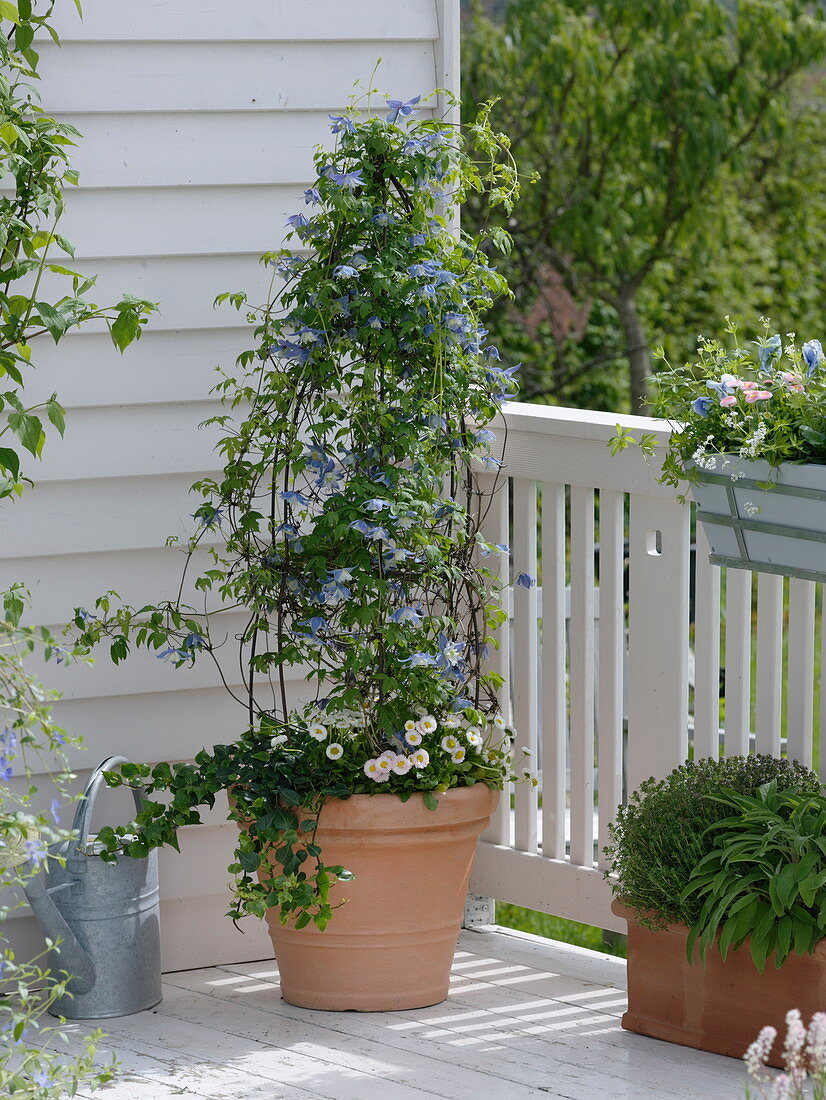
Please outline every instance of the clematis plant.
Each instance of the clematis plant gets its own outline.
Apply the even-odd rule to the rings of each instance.
[[[405,798],[418,791],[435,810],[436,792],[481,782],[499,788],[511,772],[510,733],[496,705],[501,679],[483,665],[494,631],[504,620],[488,558],[508,548],[488,544],[480,529],[501,462],[491,453],[496,434],[486,427],[517,387],[482,325],[482,313],[507,287],[488,263],[482,246],[508,247],[506,233],[470,237],[455,228],[455,213],[469,190],[486,191],[491,202],[509,209],[519,189],[506,138],[490,129],[487,106],[471,126],[474,147],[488,158],[481,165],[467,153],[461,129],[442,120],[419,118],[420,98],[387,101],[387,117],[330,116],[337,146],[315,153],[316,178],[287,224],[293,247],[264,255],[278,285],[270,301],[257,307],[241,292],[219,296],[251,321],[254,341],[216,386],[228,412],[212,420],[222,427],[223,475],[198,482],[197,530],[186,548],[190,558],[224,535],[193,585],[216,605],[205,613],[177,599],[139,610],[115,606],[112,595],[99,599],[95,619],[79,609],[75,622],[87,644],[108,635],[116,662],[139,644],[182,667],[207,657],[221,661],[224,612],[243,609],[246,622],[238,637],[245,673],[246,728],[238,740],[200,753],[193,765],[124,766],[122,776],[174,794],[170,805],[151,804],[133,825],[99,834],[113,855],[122,842],[133,856],[174,839],[178,826],[198,821],[198,805],[211,805],[218,790],[231,788],[234,818],[247,823],[237,851],[234,917],[280,905],[282,918],[325,925],[330,915],[329,884],[341,868],[325,868],[315,841],[313,814],[327,798],[388,791]],[[288,671],[299,667],[315,695],[303,709],[289,706]],[[486,493],[477,474],[488,472]],[[273,871],[267,852],[281,862]]]
[[[697,361],[674,368],[659,354],[664,366],[655,376],[654,414],[675,422],[660,481],[674,486],[695,476],[694,469],[716,469],[721,453],[749,460],[765,460],[773,467],[785,462],[826,464],[826,357],[819,339],[797,343],[795,332],[784,336],[771,332],[771,321],[762,317],[763,331],[756,340],[741,341],[735,324],[726,317],[726,331],[731,343],[699,337]],[[615,451],[636,440],[620,428],[610,443]],[[650,452],[652,440],[646,436],[637,441]]]

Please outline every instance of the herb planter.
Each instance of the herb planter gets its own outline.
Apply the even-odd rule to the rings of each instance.
[[[676,925],[655,931],[639,925],[632,910],[615,900],[611,910],[628,922],[628,1010],[622,1018],[622,1027],[633,1032],[722,1055],[741,1058],[762,1027],[772,1024],[782,1036],[785,1032],[785,1015],[790,1008],[799,1008],[805,1020],[826,1007],[826,946],[821,940],[813,955],[790,955],[778,970],[770,959],[762,975],[754,966],[747,944],[729,953],[724,961],[716,950],[709,950],[704,967],[699,961],[690,964],[686,956],[687,927]],[[768,1064],[782,1067],[780,1046],[775,1045]]]
[[[746,461],[735,455],[717,455],[714,470],[695,469],[698,482],[692,482],[692,492],[698,506],[697,518],[704,526],[711,549],[710,560],[714,564],[791,576],[817,581],[826,580],[826,466],[791,464],[772,467],[765,461]]]
[[[476,843],[497,803],[498,793],[480,782],[471,787],[453,788],[439,796],[439,809],[428,810],[420,793],[403,802],[393,794],[357,795],[325,804],[315,838],[328,865],[342,865],[355,874],[354,881],[337,883],[332,892],[332,905],[342,904],[323,933],[311,924],[299,930],[280,922],[277,909],[269,909],[267,919],[280,974],[282,998],[299,1007],[332,1010],[389,1011],[429,1006],[445,1000]]]

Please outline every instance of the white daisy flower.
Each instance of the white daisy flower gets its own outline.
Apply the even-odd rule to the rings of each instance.
[[[463,746],[460,746],[451,753],[451,761],[458,764],[464,761],[467,752]]]
[[[392,768],[396,758],[396,754],[391,752],[383,754],[377,758],[376,762],[380,770],[383,774],[389,774]]]
[[[272,737],[270,743],[272,748],[275,749],[287,742],[288,739],[286,734],[281,734]]]
[[[419,730],[424,734],[434,733],[438,727],[438,721],[431,715],[426,715],[421,718],[418,724]]]
[[[459,728],[461,721],[460,716],[453,714],[449,714],[442,721],[443,728],[450,729],[455,729]]]
[[[496,715],[492,720],[492,724],[498,729],[503,730],[507,727],[504,718],[500,715]]]
[[[404,727],[405,731],[408,732],[416,730],[417,726],[415,720],[410,719],[405,722]]]
[[[428,752],[424,749],[419,749],[409,757],[413,767],[417,769],[423,769],[427,767],[430,760]]]
[[[344,750],[342,745],[334,742],[328,745],[325,751],[328,758],[332,760],[336,760],[341,758]]]
[[[392,771],[396,774],[403,775],[410,771],[413,766],[412,761],[406,756],[402,755],[398,755],[392,766]]]
[[[473,747],[481,747],[483,740],[482,736],[479,730],[475,728],[468,728],[465,732],[466,741]]]
[[[327,738],[328,732],[327,727],[320,723],[312,723],[308,729],[309,735],[318,741],[322,741]]]
[[[415,729],[406,732],[405,739],[408,745],[412,747],[415,747],[420,745],[422,741],[422,733]]]
[[[385,782],[389,777],[389,769],[382,768],[378,759],[368,759],[363,766],[363,770],[366,775],[377,783]]]
[[[455,736],[451,735],[445,735],[440,742],[441,748],[446,752],[451,753],[461,746]]]

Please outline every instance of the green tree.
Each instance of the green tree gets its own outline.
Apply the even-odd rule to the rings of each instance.
[[[677,271],[697,273],[723,236],[737,182],[772,171],[787,146],[780,139],[789,120],[789,87],[794,77],[821,59],[826,49],[826,22],[819,6],[794,0],[741,0],[735,7],[715,0],[653,0],[641,5],[621,0],[512,0],[500,25],[476,9],[465,40],[464,100],[470,104],[498,94],[497,119],[511,136],[514,154],[525,169],[539,171],[542,181],[526,193],[508,227],[515,241],[509,278],[517,293],[521,316],[540,338],[549,334],[558,347],[580,341],[596,302],[606,307],[600,323],[610,322],[603,354],[609,362],[621,353],[629,365],[632,408],[643,402],[652,357],[643,312],[653,287]],[[761,242],[745,233],[745,251]],[[774,214],[778,233],[784,216],[780,209]]]

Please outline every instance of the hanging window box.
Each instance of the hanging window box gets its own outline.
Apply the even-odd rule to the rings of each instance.
[[[691,489],[698,506],[697,518],[704,526],[711,550],[710,561],[718,565],[791,576],[816,581],[826,581],[826,466],[787,463],[774,468],[764,461],[747,461],[736,455],[713,455],[714,468],[695,468]]]

